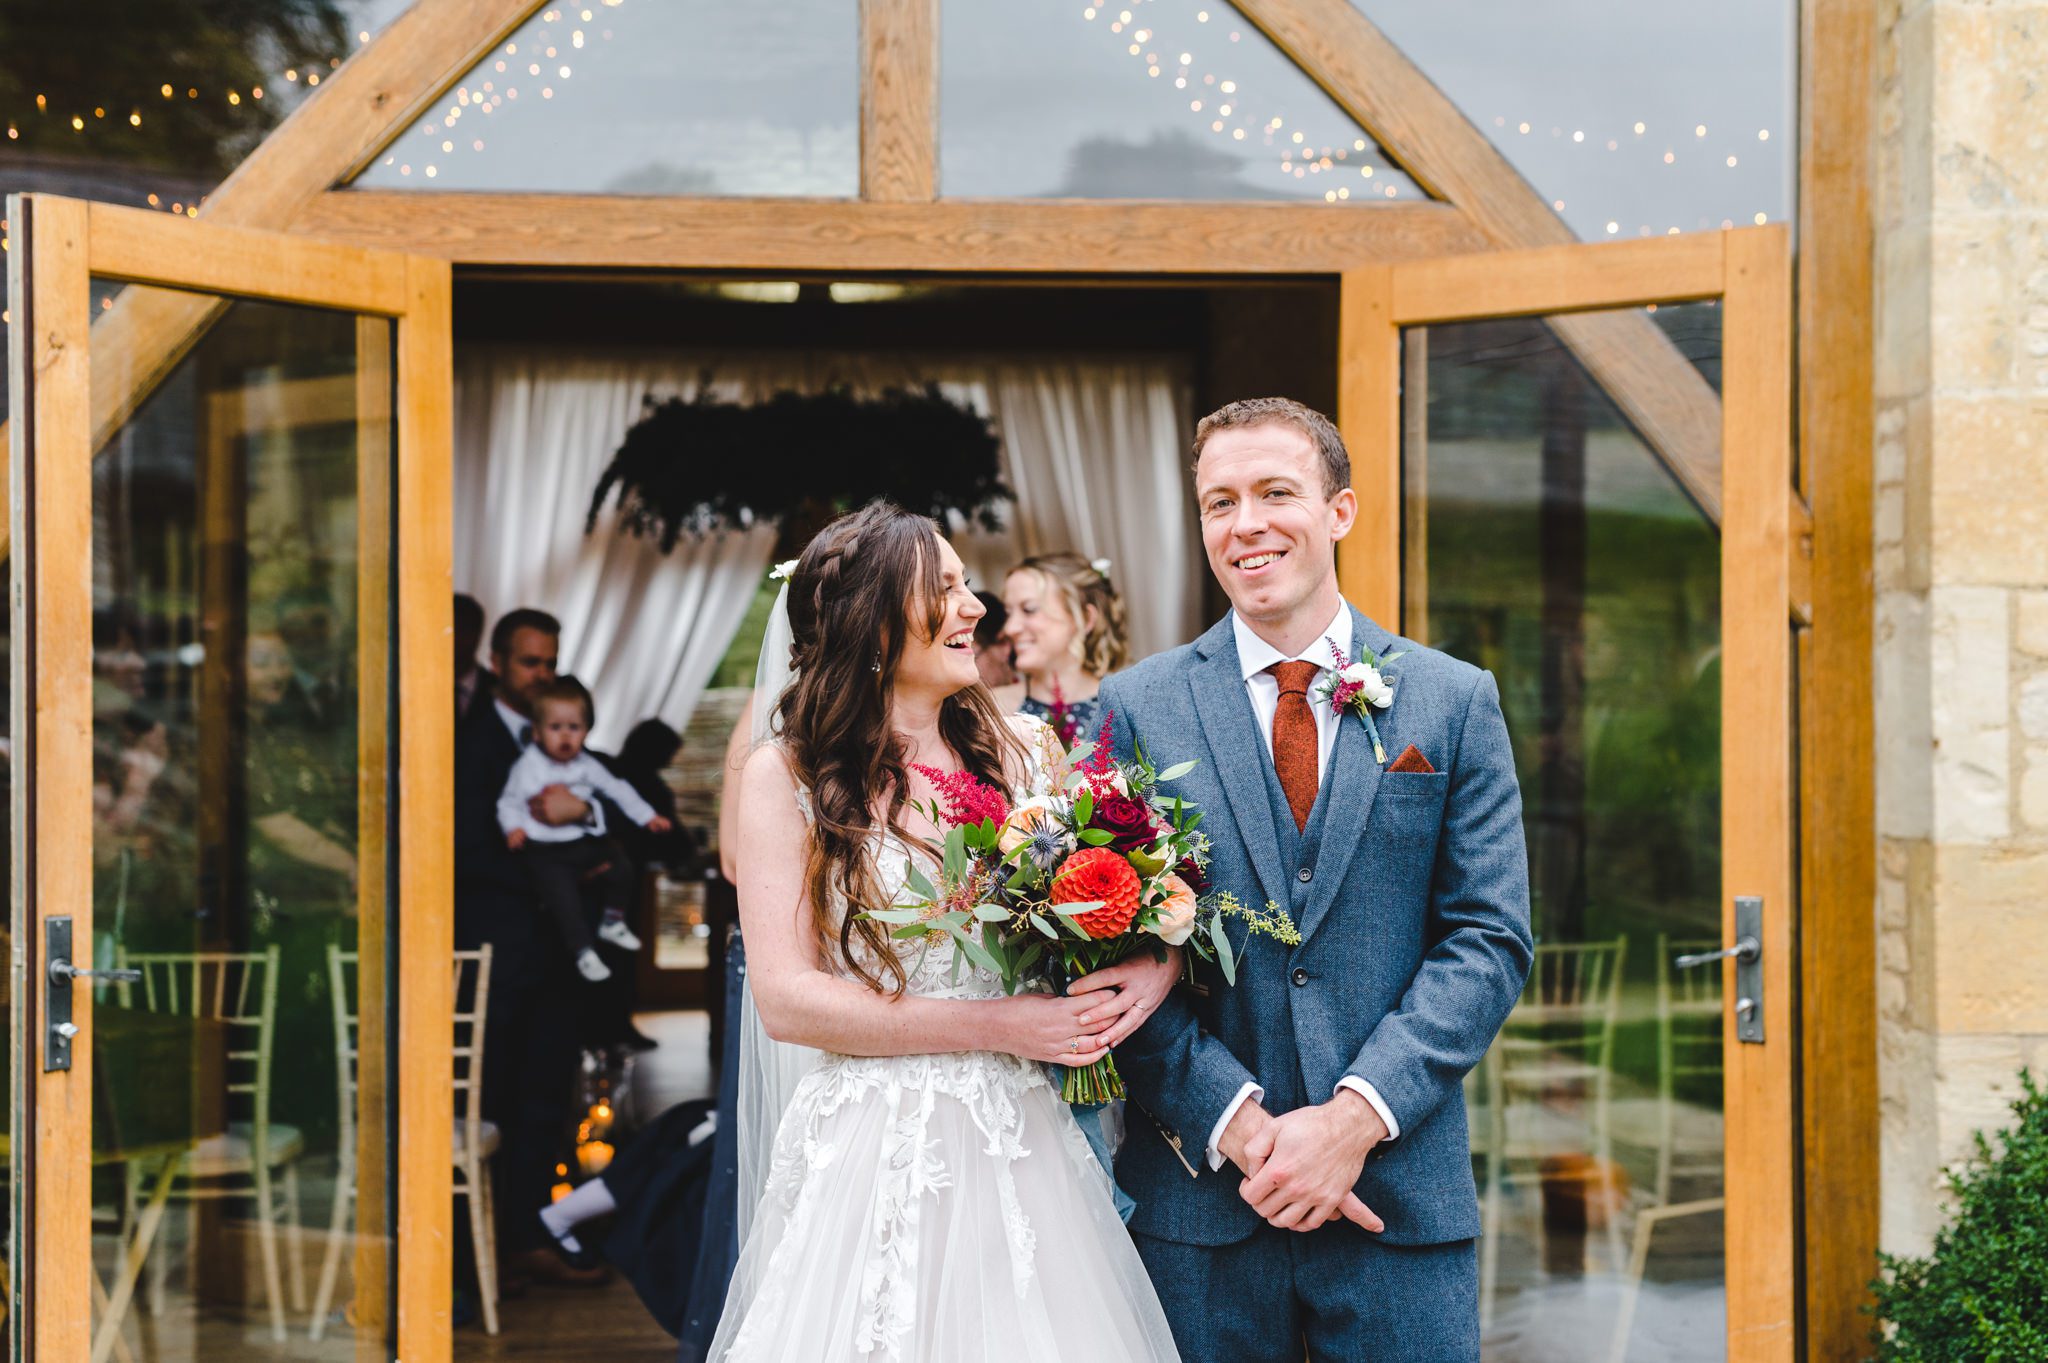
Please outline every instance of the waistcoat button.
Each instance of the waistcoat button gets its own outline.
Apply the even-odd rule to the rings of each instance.
[[[1304,968],[1297,967],[1292,974],[1293,983],[1297,986],[1302,986],[1306,984],[1309,978],[1308,973]]]
[[[1298,872],[1298,878],[1301,882],[1306,883],[1311,881],[1313,877],[1313,869],[1309,867],[1302,867]]]

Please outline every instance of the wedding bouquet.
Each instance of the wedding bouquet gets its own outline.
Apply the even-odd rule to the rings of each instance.
[[[928,812],[946,830],[936,881],[909,859],[904,898],[865,915],[890,926],[894,938],[954,942],[956,972],[966,959],[999,976],[1012,994],[1025,987],[1063,988],[1072,979],[1116,963],[1139,951],[1181,946],[1216,965],[1233,984],[1238,951],[1225,926],[1231,918],[1288,946],[1300,941],[1291,917],[1276,903],[1255,911],[1227,892],[1212,892],[1207,877],[1209,841],[1198,829],[1202,812],[1158,788],[1194,769],[1190,761],[1157,772],[1140,752],[1130,763],[1115,760],[1109,744],[1112,716],[1105,715],[1098,739],[1075,748],[1059,789],[1012,805],[1004,794],[964,772],[948,774],[919,766],[943,797]],[[1068,1071],[1061,1087],[1064,1101],[1098,1103],[1125,1096],[1112,1056]]]

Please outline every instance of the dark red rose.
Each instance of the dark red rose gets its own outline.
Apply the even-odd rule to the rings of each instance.
[[[1205,871],[1197,862],[1193,856],[1182,859],[1175,869],[1175,873],[1199,896],[1208,893],[1211,887]]]
[[[1108,845],[1117,852],[1124,853],[1148,847],[1157,840],[1158,832],[1150,809],[1143,801],[1127,795],[1109,794],[1096,803],[1088,826],[1112,834],[1112,840]]]

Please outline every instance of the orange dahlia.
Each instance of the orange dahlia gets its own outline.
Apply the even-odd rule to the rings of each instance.
[[[1076,916],[1074,920],[1090,938],[1100,939],[1118,936],[1128,928],[1139,907],[1142,886],[1138,874],[1125,857],[1107,846],[1086,848],[1070,856],[1055,875],[1050,886],[1049,902],[1054,905],[1100,901],[1101,907]]]

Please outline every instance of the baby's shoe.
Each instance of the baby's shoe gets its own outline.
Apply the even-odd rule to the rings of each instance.
[[[637,951],[642,947],[642,941],[630,928],[622,916],[616,917],[607,912],[595,934],[601,939],[626,951]]]
[[[576,966],[579,972],[588,982],[600,982],[610,978],[612,973],[610,969],[599,957],[593,948],[584,948],[576,958]]]

